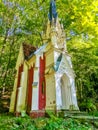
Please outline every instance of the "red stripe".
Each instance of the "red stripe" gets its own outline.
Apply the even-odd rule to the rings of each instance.
[[[41,56],[40,58],[40,62],[39,75],[40,73],[39,78],[39,110],[41,110],[45,109],[46,103],[46,89],[45,76],[45,55],[42,60]]]
[[[28,72],[28,82],[27,95],[27,112],[30,112],[31,111],[32,99],[32,85],[33,81],[34,69],[35,68],[31,67]]]

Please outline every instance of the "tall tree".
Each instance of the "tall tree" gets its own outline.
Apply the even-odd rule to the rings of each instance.
[[[85,97],[87,95],[83,95],[85,91],[86,90],[92,92],[94,89],[97,93],[96,87],[98,76],[97,61],[98,55],[97,50],[98,52],[98,1],[96,0],[92,1],[92,0],[87,1],[83,0],[56,0],[57,10],[60,21],[64,26],[64,27],[66,34],[66,38],[68,43],[68,47],[69,51],[72,55],[73,62],[76,75],[76,78],[77,88],[79,92],[81,89],[81,95],[78,96],[80,100],[82,95]],[[23,0],[25,1],[19,0],[1,0],[0,3],[0,89],[5,88],[10,91],[13,87],[15,72],[15,65],[20,44],[25,41],[38,47],[39,46],[43,44],[42,33],[42,31],[46,29],[46,26],[48,18],[49,4],[50,0]]]

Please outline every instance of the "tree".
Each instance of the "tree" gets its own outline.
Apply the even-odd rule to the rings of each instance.
[[[37,47],[43,44],[42,33],[42,31],[46,29],[46,24],[48,19],[49,1],[50,0],[23,0],[25,1],[19,0],[1,0],[0,3],[0,37],[0,89],[5,88],[7,89],[5,90],[11,91],[13,87],[15,72],[15,65],[19,48],[21,43],[25,41],[30,43]],[[83,0],[57,0],[56,2],[58,15],[60,19],[60,22],[64,25],[64,29],[66,33],[66,40],[67,38],[69,52],[72,54],[72,58],[76,75],[76,81],[78,90],[79,92],[82,88],[82,93],[83,94],[79,95],[79,100],[81,95],[85,97],[86,95],[87,94],[83,95],[85,91],[86,90],[91,92],[93,90],[92,89],[97,92],[96,87],[98,76],[97,64],[98,52],[97,54],[98,48],[98,1],[96,0],[92,1],[92,0],[87,1]]]
[[[69,51],[72,57],[74,70],[76,75],[76,80],[77,92],[80,109],[85,110],[90,110],[88,111],[94,110],[96,109],[96,105],[95,105],[98,100],[98,94],[97,96],[98,91],[97,88],[98,82],[97,84],[98,76],[98,56],[96,52],[98,51],[98,44],[95,44],[90,41],[86,41],[82,40],[79,38],[74,38],[74,39],[68,42],[68,45]]]

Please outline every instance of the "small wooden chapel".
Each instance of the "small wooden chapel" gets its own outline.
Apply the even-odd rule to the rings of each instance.
[[[36,49],[35,47],[30,44],[26,44],[26,43],[21,44],[18,57],[16,64],[16,73],[14,85],[11,97],[10,106],[10,112],[14,112],[17,116],[20,114],[24,111],[30,115],[32,117],[38,117],[45,116],[45,112],[48,111],[54,111],[56,112],[62,110],[79,110],[78,106],[77,101],[75,86],[75,75],[72,66],[71,58],[67,51],[66,44],[66,39],[64,30],[62,24],[60,24],[56,10],[56,5],[54,0],[50,1],[50,8],[48,18],[47,28],[43,34],[43,44],[40,48]]]

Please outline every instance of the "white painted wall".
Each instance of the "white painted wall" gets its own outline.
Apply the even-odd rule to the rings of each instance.
[[[35,52],[36,57],[36,61],[35,66],[36,67],[34,71],[34,77],[32,85],[33,89],[32,87],[32,105],[31,110],[38,110],[39,100],[39,71],[40,61],[40,57],[43,58],[43,53],[46,46],[47,45],[43,46]],[[34,82],[38,82],[37,86],[35,88],[33,85]]]
[[[72,98],[71,96],[72,100],[72,103],[76,105],[75,106],[78,110],[79,108],[78,109],[77,99],[75,86],[75,80],[72,78],[70,78],[71,88],[71,92]]]
[[[70,105],[72,105],[73,104],[72,99],[71,86],[69,78],[65,73],[61,78],[61,87],[62,101],[62,109],[66,109],[69,110],[70,109]]]
[[[38,85],[37,88],[33,88],[32,93],[33,93],[32,98],[32,110],[38,110]]]
[[[69,109],[70,107],[70,105],[74,105],[77,110],[79,109],[77,103],[76,92],[75,88],[74,73],[72,67],[71,58],[66,56],[67,55],[63,54],[61,62],[59,66],[59,68],[55,75],[56,85],[56,105],[58,110],[62,108]],[[65,79],[63,77],[63,83],[61,82],[61,78],[64,74],[65,76],[66,74]],[[64,103],[64,99],[62,102],[62,97],[65,98],[65,106]],[[63,93],[61,89],[61,88],[63,84]]]
[[[39,87],[38,89],[39,84],[38,82],[37,86],[33,86],[33,83],[32,85],[33,89],[32,87],[32,105],[31,110],[38,110],[38,105],[39,91]],[[37,82],[39,81],[39,77],[38,70],[34,70],[34,80],[32,81]]]
[[[21,78],[20,85],[22,88],[24,81],[24,72],[21,73]]]
[[[18,90],[18,95],[17,104],[16,111],[19,112],[21,111],[21,105],[22,93],[22,87],[19,87]]]
[[[62,104],[61,93],[61,85],[60,81],[61,75],[58,73],[56,73],[55,75],[55,79],[56,83],[55,81],[56,86],[55,84],[56,88],[56,104],[57,110],[60,110],[62,108]]]
[[[20,83],[20,87],[18,89],[18,94],[17,105],[16,109],[19,113],[23,108],[22,107],[22,98],[23,88],[24,76],[24,72],[22,72],[21,75]]]
[[[44,109],[49,110],[55,110],[56,108],[56,97],[55,84],[55,77],[53,73],[50,75],[46,76],[46,108]],[[55,103],[54,104],[54,102],[55,102]]]

